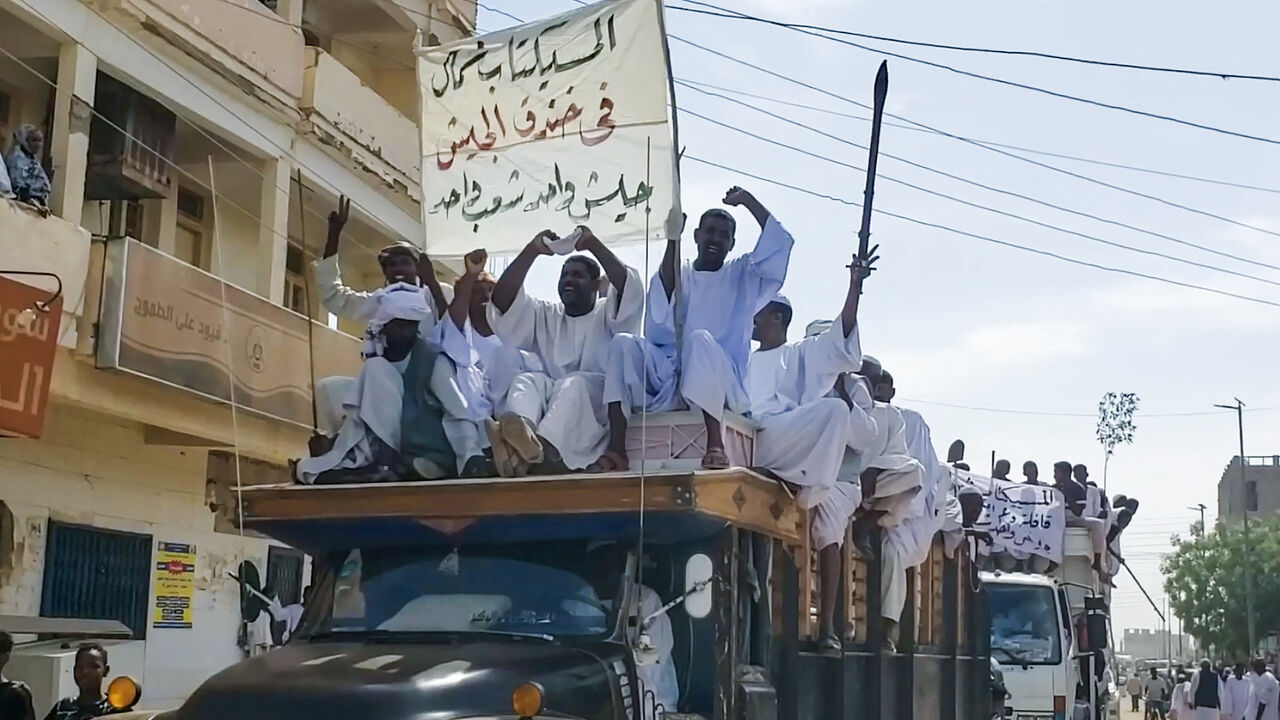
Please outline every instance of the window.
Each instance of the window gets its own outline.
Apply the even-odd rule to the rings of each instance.
[[[986,587],[991,615],[991,650],[993,658],[1002,664],[1019,665],[1057,664],[1061,659],[1061,634],[1059,630],[1060,619],[1053,588],[1046,586],[988,583]]]
[[[151,536],[50,521],[47,534],[46,557],[40,613],[43,617],[120,620],[133,631],[134,638],[141,639],[146,637],[152,541]]]
[[[184,187],[179,187],[177,200],[178,224],[176,230],[174,256],[196,267],[205,268],[204,225],[206,198]]]
[[[303,552],[293,549],[273,546],[269,548],[265,586],[269,591],[273,590],[275,596],[283,606],[302,603]]]
[[[1245,483],[1245,512],[1257,512],[1259,508],[1258,503],[1257,481],[1250,480]]]
[[[290,241],[287,246],[286,257],[286,263],[284,305],[293,311],[310,317],[312,313],[308,303],[305,281],[306,264],[304,248]]]

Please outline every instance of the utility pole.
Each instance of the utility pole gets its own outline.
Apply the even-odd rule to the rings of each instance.
[[[1257,645],[1254,613],[1253,582],[1253,569],[1247,555],[1250,545],[1250,524],[1249,519],[1250,505],[1244,444],[1243,421],[1243,411],[1245,404],[1238,398],[1234,398],[1235,405],[1214,404],[1219,408],[1235,410],[1237,414],[1239,438],[1239,460],[1242,491],[1245,495],[1244,520],[1243,528],[1245,557],[1242,561],[1245,573],[1246,597],[1247,629],[1250,655],[1255,652]]]
[[[1200,535],[1203,539],[1205,535],[1205,514],[1207,507],[1204,503],[1200,503],[1194,506],[1190,506],[1187,508],[1200,513]]]

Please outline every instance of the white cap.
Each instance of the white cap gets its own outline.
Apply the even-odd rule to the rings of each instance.
[[[789,308],[792,308],[792,304],[790,300],[785,296],[780,293],[774,296],[770,302],[784,305]]]

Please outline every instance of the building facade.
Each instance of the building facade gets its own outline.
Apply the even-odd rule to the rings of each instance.
[[[1244,473],[1241,472],[1240,456],[1235,456],[1224,470],[1218,485],[1218,518],[1220,522],[1237,523],[1242,521],[1247,510],[1250,517],[1270,517],[1280,513],[1280,456],[1245,456],[1244,461]]]
[[[304,453],[310,429],[313,378],[357,369],[359,328],[332,321],[321,311],[309,269],[324,244],[327,216],[341,195],[351,199],[351,217],[339,255],[346,284],[363,289],[382,284],[375,251],[396,240],[423,246],[414,38],[441,43],[475,33],[473,0],[0,0],[0,150],[19,127],[34,124],[47,138],[39,160],[52,171],[48,217],[27,203],[0,198],[0,433],[11,436],[0,441],[0,616],[94,617],[121,620],[133,630],[134,646],[113,668],[141,680],[147,708],[178,703],[208,675],[240,659],[259,640],[242,620],[239,578],[248,567],[283,604],[298,601],[306,581],[304,560],[291,551],[237,530],[235,486],[286,480],[286,460]]]
[[[1137,659],[1166,658],[1183,659],[1197,657],[1194,639],[1190,635],[1171,633],[1165,630],[1139,629],[1124,629],[1122,644],[1122,653]]]

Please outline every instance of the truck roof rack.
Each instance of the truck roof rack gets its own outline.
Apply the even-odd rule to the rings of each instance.
[[[724,470],[691,470],[542,476],[513,479],[494,478],[351,485],[275,485],[242,488],[244,526],[311,553],[394,544],[455,545],[461,542],[488,544],[557,539],[634,537],[638,531],[643,482],[644,533],[647,542],[677,542],[708,536],[730,523],[793,544],[803,543],[805,517],[786,486],[751,469],[737,467]]]

